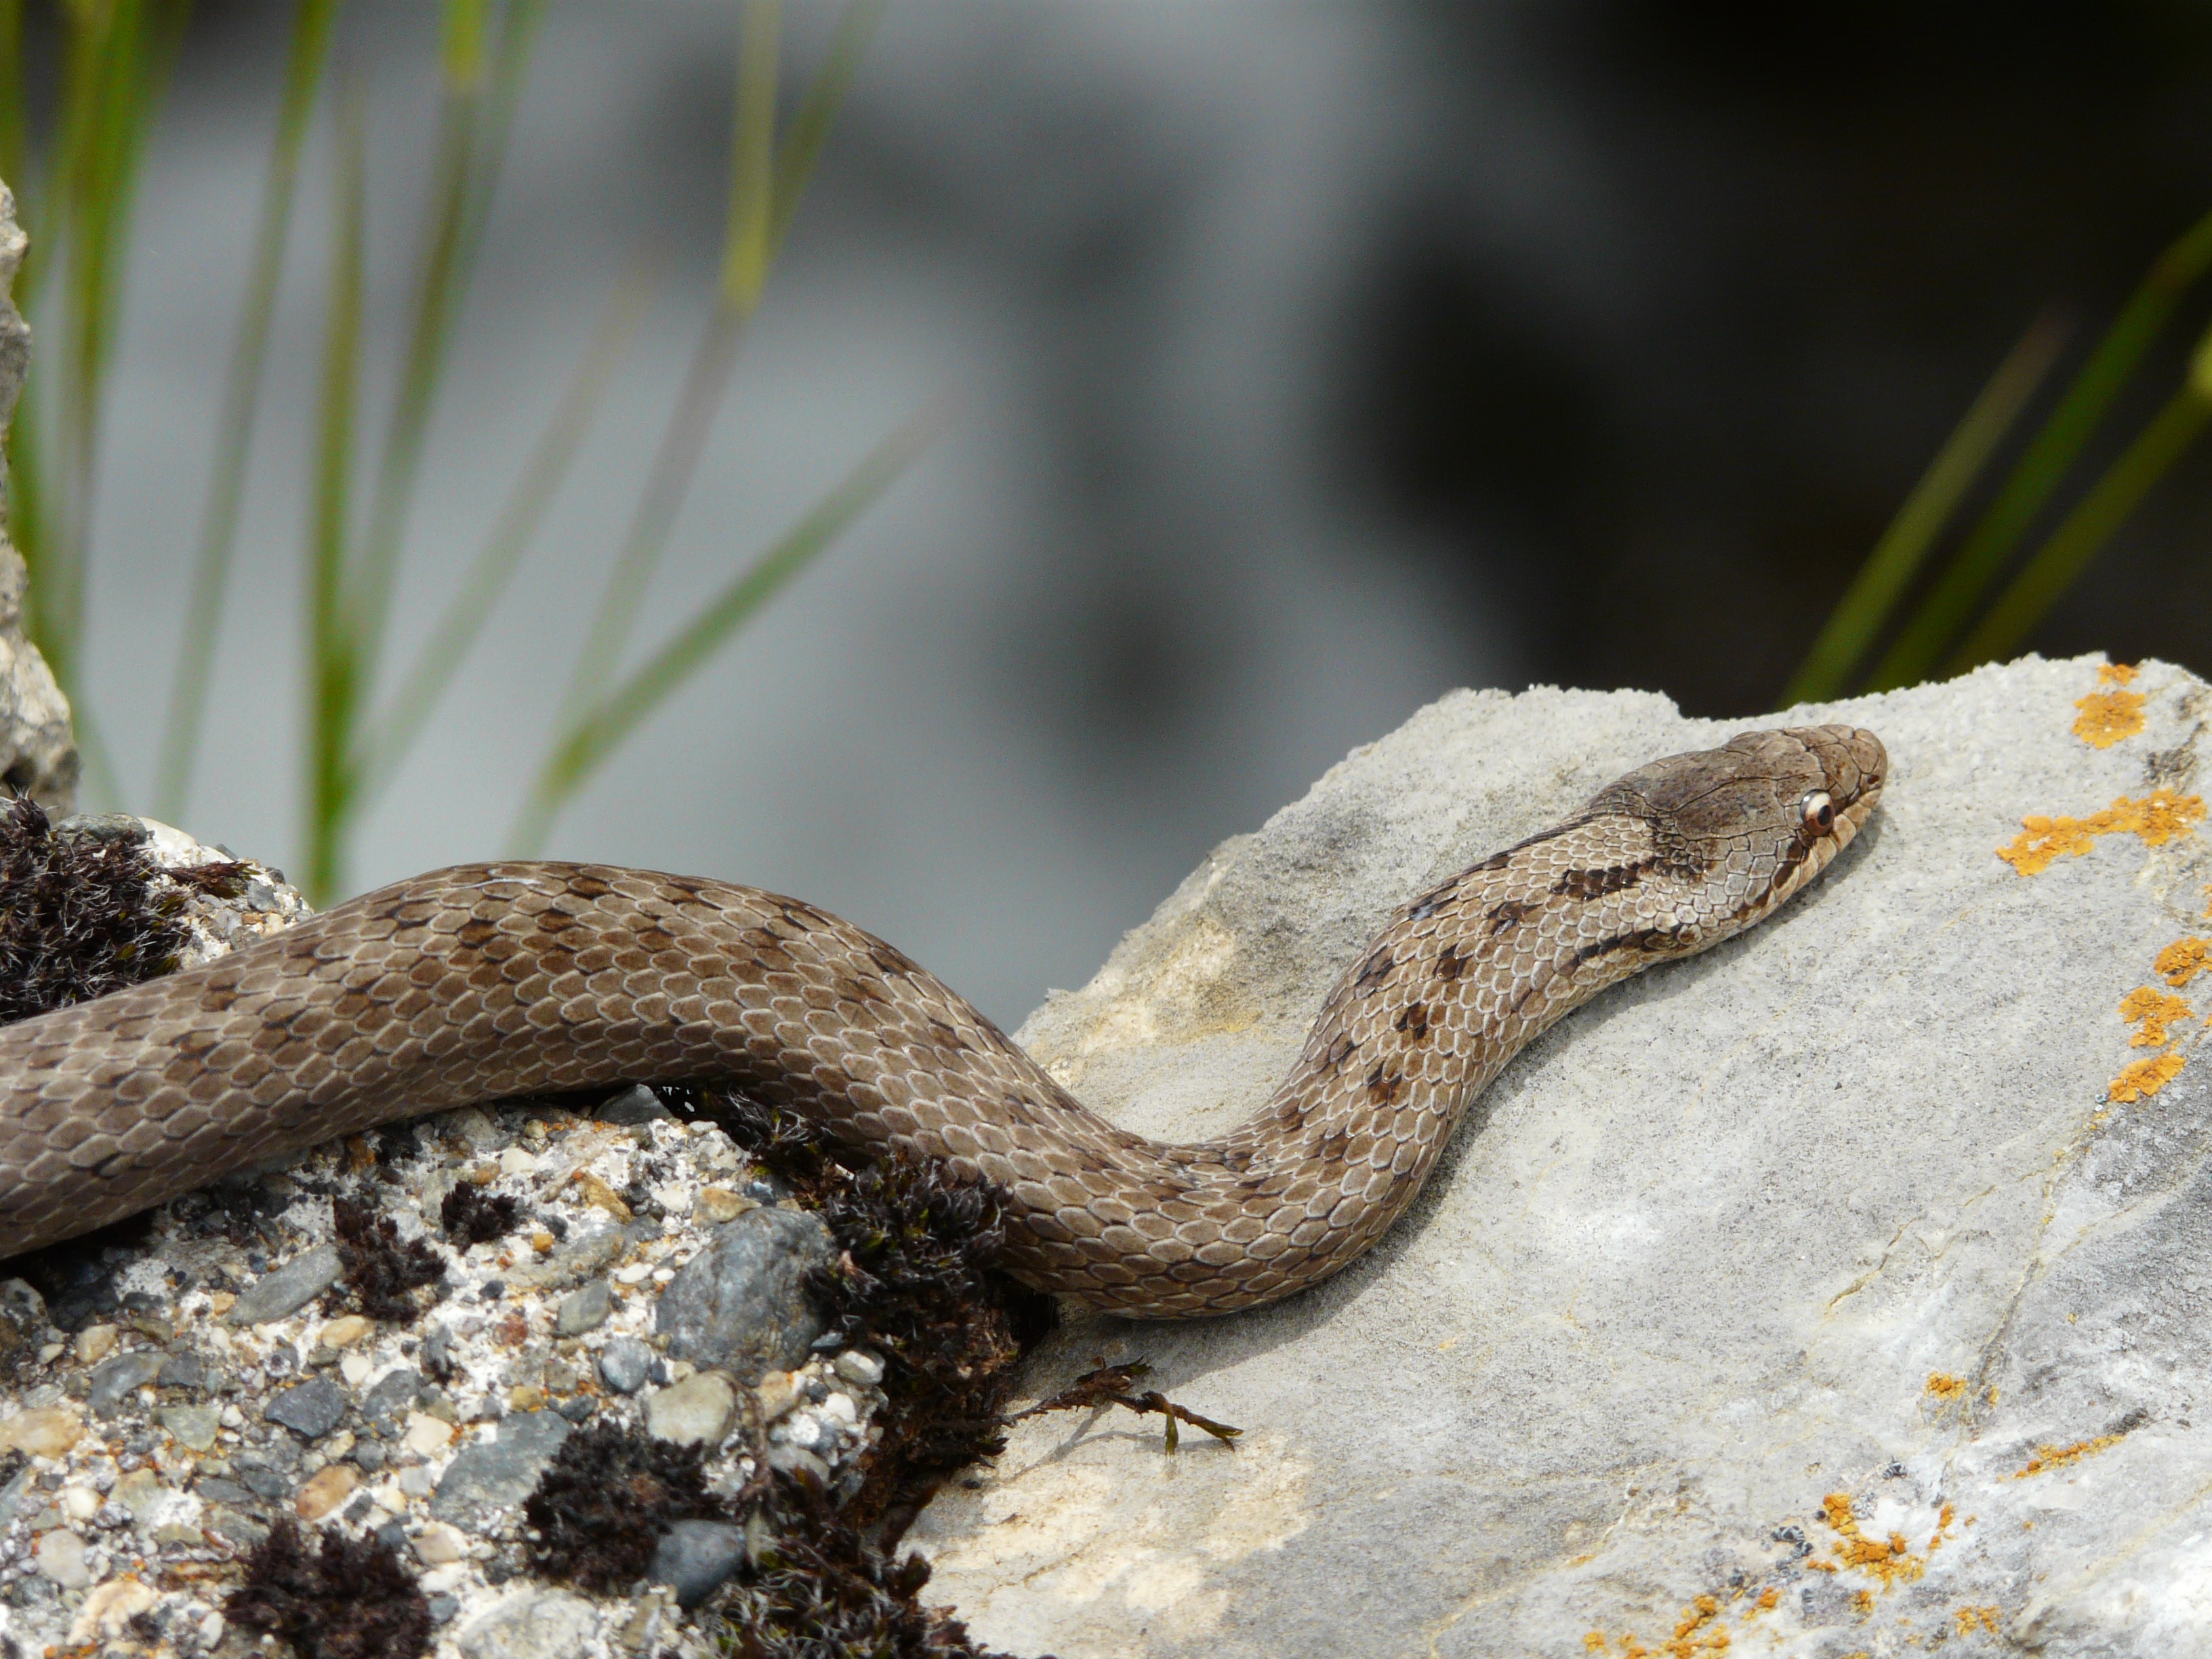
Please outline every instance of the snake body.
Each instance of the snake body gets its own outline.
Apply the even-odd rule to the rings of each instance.
[[[1826,726],[1740,735],[1721,749],[1657,761],[1612,784],[1575,816],[1455,876],[1403,906],[1343,974],[1316,1018],[1297,1062],[1264,1107],[1222,1139],[1157,1145],[1097,1117],[963,999],[888,944],[808,904],[750,888],[606,866],[526,862],[459,866],[382,888],[225,958],[0,1030],[0,1256],[58,1240],[126,1217],[241,1167],[380,1124],[477,1101],[625,1082],[723,1081],[866,1145],[942,1158],[1007,1193],[1010,1268],[1030,1285],[1137,1317],[1208,1316],[1275,1300],[1328,1275],[1367,1249],[1413,1199],[1467,1106],[1528,1040],[1600,989],[1650,964],[1703,950],[1762,918],[1811,880],[1855,835],[1880,797],[1887,759],[1872,732]]]

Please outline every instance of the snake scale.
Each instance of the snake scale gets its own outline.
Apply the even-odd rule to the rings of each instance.
[[[1414,1198],[1467,1106],[1528,1041],[1601,989],[1649,965],[1707,948],[1764,917],[1812,879],[1853,838],[1879,799],[1888,763],[1871,732],[1837,726],[1741,734],[1720,749],[1659,760],[1613,783],[1571,817],[1444,881],[1399,909],[1335,983],[1289,1074],[1260,1111],[1218,1141],[1162,1146],[1118,1128],[1091,1112],[966,1001],[888,944],[806,903],[743,886],[603,866],[514,862],[446,868],[372,892],[229,957],[0,1030],[0,1256],[112,1223],[245,1166],[382,1123],[477,1101],[624,1082],[723,1081],[866,1145],[943,1158],[1009,1194],[1008,1267],[1032,1285],[1140,1318],[1206,1316],[1274,1301],[1335,1272],[1370,1247]]]

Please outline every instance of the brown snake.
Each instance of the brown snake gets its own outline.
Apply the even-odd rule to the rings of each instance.
[[[1009,1267],[1028,1283],[1137,1317],[1210,1316],[1283,1297],[1357,1259],[1413,1200],[1465,1109],[1522,1047],[1572,1007],[1641,968],[1706,948],[1761,919],[1813,878],[1856,834],[1881,796],[1887,757],[1871,732],[1826,726],[1739,735],[1722,749],[1659,760],[1610,785],[1577,814],[1442,883],[1396,912],[1331,991],[1290,1074],[1260,1110],[1219,1141],[1161,1146],[1115,1127],[1085,1108],[971,1006],[892,947],[807,904],[749,888],[616,867],[536,862],[455,866],[381,889],[225,958],[0,1030],[0,1256],[68,1237],[132,1214],[244,1166],[386,1122],[477,1101],[624,1082],[724,1081],[868,1146],[932,1156],[1000,1184],[1009,1196]]]

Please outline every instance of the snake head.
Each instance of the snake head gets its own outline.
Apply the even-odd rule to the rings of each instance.
[[[1887,757],[1880,738],[1863,727],[1826,726],[1739,733],[1718,749],[1668,757],[1630,774],[1601,793],[1586,811],[1593,816],[1617,813],[1644,819],[1685,882],[1684,918],[1675,930],[1676,950],[1703,949],[1759,921],[1814,879],[1856,836],[1875,809],[1887,779]]]

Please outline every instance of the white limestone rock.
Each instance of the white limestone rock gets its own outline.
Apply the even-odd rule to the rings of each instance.
[[[2212,1649],[2212,1055],[2197,1055],[2212,979],[2187,971],[2206,951],[2207,835],[2087,834],[2110,803],[2193,793],[2209,689],[2185,671],[2151,662],[2130,684],[2100,684],[2099,659],[2027,660],[1961,680],[1790,714],[1871,726],[1888,744],[1893,777],[1873,825],[1814,889],[1753,933],[1613,990],[1530,1046],[1473,1111],[1420,1202],[1370,1256],[1319,1288],[1267,1310],[1177,1327],[1079,1316],[1046,1345],[1026,1382],[1042,1395],[1104,1356],[1148,1356],[1171,1398],[1247,1431],[1233,1452],[1193,1434],[1170,1461],[1152,1419],[1051,1415],[1018,1424],[997,1464],[945,1489],[910,1536],[936,1563],[930,1589],[992,1647],[1085,1659],[1110,1656],[1788,1654],[2036,1651],[2155,1656]],[[1693,721],[1657,696],[1540,690],[1450,696],[1345,762],[1258,832],[1221,846],[1081,992],[1048,1001],[1019,1036],[1073,1089],[1121,1122],[1161,1139],[1212,1136],[1261,1102],[1290,1061],[1327,986],[1389,909],[1424,885],[1560,817],[1629,767],[1779,720]],[[1998,858],[2032,815],[2070,815],[2085,851],[2029,876]],[[2145,728],[2100,749],[2075,735],[2077,699],[2140,696]],[[2130,1101],[2111,1085],[2143,1061],[2179,1074]]]
[[[69,706],[44,659],[24,632],[22,615],[27,578],[24,563],[0,526],[0,782],[32,796],[52,814],[66,813],[73,799],[79,768]],[[15,219],[13,192],[0,180],[0,434],[4,434],[20,395],[28,365],[31,333],[9,295],[27,242]],[[6,507],[5,493],[0,493],[0,510]]]

